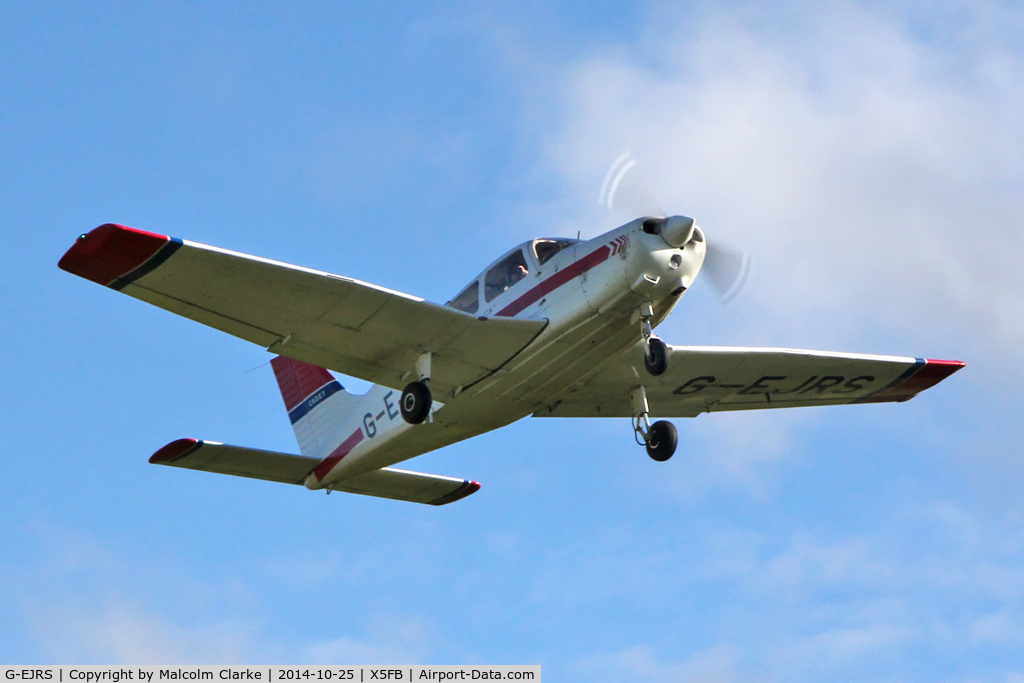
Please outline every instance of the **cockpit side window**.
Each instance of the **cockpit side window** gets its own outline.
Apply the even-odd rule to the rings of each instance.
[[[484,279],[484,286],[485,300],[489,302],[507,290],[525,277],[529,271],[522,250],[516,250],[489,270]]]
[[[534,248],[539,264],[543,265],[559,252],[575,243],[573,240],[539,239],[534,241]]]
[[[475,314],[479,308],[479,281],[475,281],[468,286],[447,305],[453,308],[471,314]]]

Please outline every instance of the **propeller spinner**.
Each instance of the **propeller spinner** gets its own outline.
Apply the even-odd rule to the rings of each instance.
[[[625,152],[615,160],[606,174],[598,202],[610,210],[633,215],[647,215],[663,222],[659,231],[664,239],[670,246],[679,247],[691,240],[698,229],[693,219],[686,216],[669,216],[661,207],[639,170],[635,168],[636,162],[631,153]],[[707,240],[703,269],[707,274],[709,284],[724,303],[728,303],[739,295],[748,278],[752,260],[747,252],[735,250]]]

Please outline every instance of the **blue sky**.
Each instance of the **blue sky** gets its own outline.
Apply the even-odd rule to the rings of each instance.
[[[6,7],[0,27],[0,195],[6,223],[2,253],[5,473],[0,482],[0,661],[16,663],[328,662],[541,663],[548,680],[1024,680],[1024,507],[1021,502],[1022,275],[1016,260],[1022,248],[1022,12],[1007,4],[961,4],[552,3],[365,5],[17,3]],[[672,343],[792,346],[967,360],[968,368],[911,403],[679,419],[681,448],[670,463],[656,464],[633,444],[627,421],[529,420],[415,460],[414,469],[480,480],[482,492],[453,506],[433,508],[154,467],[145,461],[159,445],[186,436],[290,452],[297,449],[263,350],[64,273],[55,264],[77,234],[109,221],[343,274],[438,301],[447,300],[487,263],[515,243],[537,235],[593,235],[617,223],[596,204],[603,172],[627,148],[668,209],[695,216],[707,233],[754,252],[756,265],[743,296],[725,308],[697,286],[659,333]]]

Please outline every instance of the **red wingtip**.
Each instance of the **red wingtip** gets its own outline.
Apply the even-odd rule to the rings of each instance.
[[[903,402],[911,399],[921,392],[935,385],[964,367],[967,363],[960,361],[928,359],[918,359],[912,374],[898,384],[887,388],[880,393],[872,395],[860,402],[866,403],[887,402]]]
[[[59,261],[58,266],[63,270],[103,285],[109,285],[149,260],[162,247],[170,241],[170,237],[115,224],[104,224],[81,236]]]
[[[160,449],[150,457],[149,463],[153,464],[157,464],[170,461],[174,461],[183,457],[198,448],[203,442],[192,438],[184,438],[173,441]]]
[[[930,365],[938,365],[950,367],[950,374],[962,368],[967,364],[963,361],[949,360],[925,359],[925,362]]]
[[[926,359],[923,367],[900,386],[900,389],[915,394],[933,386],[964,367],[966,363],[961,361],[947,360]]]

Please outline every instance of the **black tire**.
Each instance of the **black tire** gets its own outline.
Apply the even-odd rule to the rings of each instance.
[[[650,429],[646,449],[649,456],[655,461],[662,462],[669,460],[673,455],[677,447],[678,437],[674,424],[665,420],[655,422]]]
[[[663,374],[666,371],[668,363],[668,350],[666,345],[663,341],[656,337],[652,337],[647,344],[648,349],[645,355],[645,367],[649,374],[656,376]]]
[[[410,424],[419,424],[425,421],[432,405],[432,396],[428,386],[420,380],[409,384],[405,387],[400,402],[400,409],[403,419]]]

